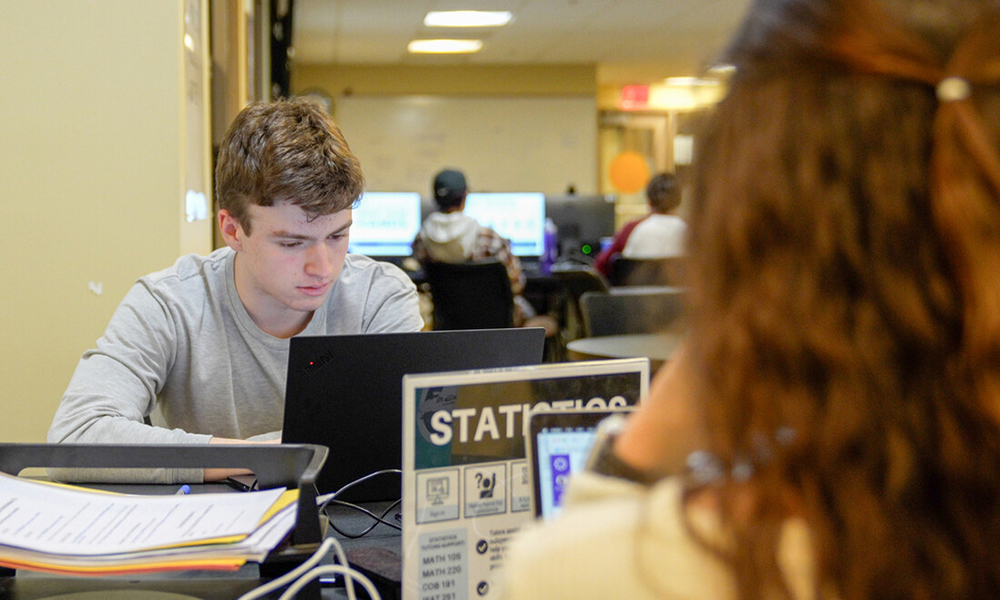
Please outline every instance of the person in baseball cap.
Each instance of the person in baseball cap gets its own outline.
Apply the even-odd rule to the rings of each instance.
[[[439,172],[435,177],[433,184],[434,197],[439,207],[443,211],[457,207],[464,201],[467,191],[467,185],[465,177],[463,173],[457,170],[451,169],[446,169]]]
[[[412,245],[412,255],[419,263],[436,262],[456,264],[494,259],[505,265],[510,281],[515,303],[514,320],[516,326],[540,326],[546,329],[547,334],[553,334],[558,328],[553,318],[546,315],[538,315],[534,308],[522,295],[526,281],[519,259],[511,251],[510,242],[491,228],[481,225],[474,218],[463,213],[468,187],[464,174],[456,169],[448,168],[437,173],[433,181],[433,195],[439,209],[426,218]]]

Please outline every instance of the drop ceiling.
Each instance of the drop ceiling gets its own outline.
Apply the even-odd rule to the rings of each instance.
[[[301,64],[444,65],[580,64],[595,65],[599,84],[657,83],[666,77],[698,75],[716,59],[746,10],[749,0],[425,0],[294,0],[293,29],[294,62]],[[469,9],[513,11],[514,21],[503,28],[427,28],[422,23],[427,11]],[[455,56],[410,56],[405,49],[410,40],[441,37],[483,39],[483,49],[476,54]]]

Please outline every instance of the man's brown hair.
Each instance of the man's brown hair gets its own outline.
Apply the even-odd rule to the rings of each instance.
[[[648,183],[646,187],[646,195],[648,203],[653,210],[661,214],[666,214],[678,208],[682,199],[680,187],[678,186],[676,177],[671,173],[660,173],[653,177]]]
[[[227,210],[249,234],[251,229],[248,209],[249,205],[272,206],[279,201],[288,201],[299,206],[312,217],[332,214],[351,207],[363,193],[364,180],[359,161],[352,153],[339,127],[318,104],[303,100],[252,103],[237,115],[220,146],[215,173],[218,208]]]

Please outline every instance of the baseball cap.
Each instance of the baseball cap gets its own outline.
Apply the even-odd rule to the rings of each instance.
[[[457,199],[467,191],[466,179],[460,171],[450,169],[446,169],[438,173],[434,180],[433,190],[435,199],[439,201],[445,201],[446,204]]]

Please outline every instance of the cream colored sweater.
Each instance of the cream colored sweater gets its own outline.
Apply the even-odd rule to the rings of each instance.
[[[590,473],[575,475],[569,489],[564,512],[554,521],[525,528],[513,543],[505,562],[500,592],[504,600],[615,599],[698,599],[727,600],[736,598],[734,581],[727,567],[690,535],[682,519],[682,482],[675,478],[667,479],[651,488]],[[779,561],[796,600],[813,600],[814,577],[808,532],[803,521],[790,520],[783,529]],[[704,508],[688,507],[687,512],[691,525],[708,540],[720,543],[722,536],[717,514]]]

